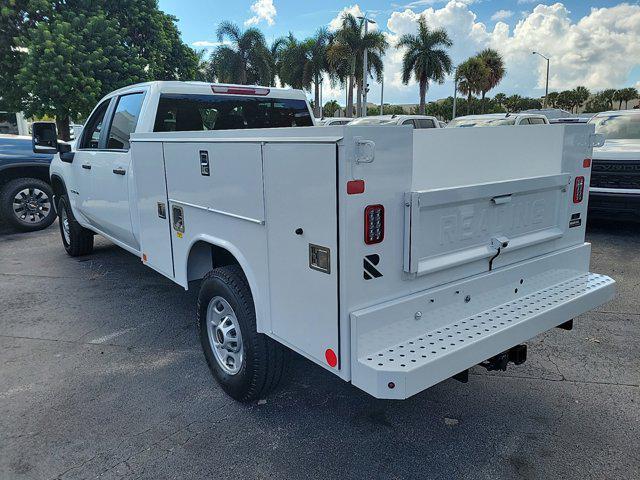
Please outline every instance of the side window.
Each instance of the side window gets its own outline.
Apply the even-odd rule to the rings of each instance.
[[[111,100],[110,98],[99,105],[87,122],[82,135],[82,140],[80,144],[80,149],[95,149],[99,148],[99,142],[106,112]]]
[[[130,136],[135,130],[144,97],[144,93],[133,93],[119,97],[110,127],[107,145],[107,149],[129,150],[130,146]]]
[[[544,120],[541,118],[536,118],[531,117],[529,120],[530,124],[545,124]]]
[[[418,125],[418,128],[422,129],[427,128],[436,128],[435,124],[434,124],[433,120],[429,119],[417,119],[416,121]]]
[[[403,122],[402,125],[409,125],[415,128],[414,121],[412,119],[408,119]]]
[[[529,125],[531,124],[529,120],[531,119],[527,118],[524,118],[520,121],[519,125]]]

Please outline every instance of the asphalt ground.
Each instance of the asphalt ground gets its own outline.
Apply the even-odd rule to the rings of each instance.
[[[588,238],[593,244],[592,271],[612,276],[618,282],[615,300],[577,319],[573,332],[555,329],[529,342],[529,360],[523,365],[493,374],[474,367],[467,385],[449,379],[405,401],[378,401],[297,355],[293,357],[287,382],[265,401],[246,406],[227,398],[212,379],[201,352],[195,328],[196,288],[187,292],[141,264],[140,260],[97,236],[94,254],[81,258],[69,258],[61,247],[57,224],[42,232],[15,234],[0,225],[0,479],[176,478],[363,479],[640,479],[640,226],[613,221],[589,225]]]

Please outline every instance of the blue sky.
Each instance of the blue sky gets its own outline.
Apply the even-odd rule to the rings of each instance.
[[[411,2],[374,0],[361,2],[328,0],[322,2],[283,0],[239,0],[232,2],[197,0],[159,0],[160,8],[178,18],[184,41],[196,48],[216,42],[215,29],[221,20],[231,20],[242,26],[253,24],[262,29],[268,41],[291,32],[300,37],[311,35],[318,27],[327,25],[344,11],[365,11],[376,19],[379,28],[386,33],[391,44],[400,34],[415,31],[417,16],[423,14],[431,26],[446,28],[453,40],[452,56],[455,64],[488,46],[499,50],[506,59],[508,74],[496,91],[536,96],[544,93],[544,69],[542,59],[531,56],[530,49],[539,49],[551,57],[551,89],[571,88],[582,83],[593,89],[634,85],[640,82],[640,6],[637,2],[564,0],[560,3],[525,0],[419,0]],[[414,103],[417,97],[417,87],[413,85],[403,86],[399,79],[399,66],[402,53],[391,47],[385,59],[385,100],[394,103]],[[452,94],[453,87],[449,80],[443,85],[431,85],[428,95],[431,100]],[[324,99],[335,97],[340,101],[344,99],[343,90],[327,88]],[[379,86],[372,84],[370,101],[379,100]]]

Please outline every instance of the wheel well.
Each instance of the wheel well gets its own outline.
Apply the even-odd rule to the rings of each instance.
[[[201,279],[208,271],[222,266],[233,265],[240,265],[234,255],[225,248],[202,241],[197,241],[191,248],[188,258],[187,265],[187,277],[189,281]]]
[[[51,178],[51,184],[55,197],[58,199],[67,192],[63,181],[58,176],[54,176],[52,177]]]
[[[0,170],[0,186],[12,180],[19,178],[36,178],[46,182],[47,183],[51,183],[49,176],[49,167],[42,165],[43,166],[36,165],[34,166],[22,166],[10,167]]]

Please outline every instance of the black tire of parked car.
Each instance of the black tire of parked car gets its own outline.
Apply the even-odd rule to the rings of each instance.
[[[233,398],[241,402],[249,402],[263,398],[277,387],[282,378],[289,359],[290,350],[265,335],[257,332],[255,310],[252,295],[246,278],[241,268],[237,264],[214,269],[207,273],[202,281],[197,304],[197,324],[202,346],[209,368],[224,391]],[[234,374],[227,373],[221,366],[214,353],[209,336],[207,312],[210,304],[216,297],[224,299],[233,310],[234,320],[239,326],[242,336],[243,358],[239,371]]]
[[[67,195],[62,195],[58,202],[59,224],[62,242],[67,254],[73,257],[86,255],[92,252],[94,243],[94,236],[93,232],[81,226],[74,217],[72,210],[69,204],[69,200]]]
[[[48,227],[54,222],[56,215],[53,205],[53,191],[49,184],[37,178],[17,178],[6,183],[0,192],[0,217],[17,230],[27,232],[41,230]]]

